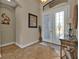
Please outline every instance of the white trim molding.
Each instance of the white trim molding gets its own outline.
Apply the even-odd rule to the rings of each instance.
[[[40,41],[37,41],[39,40],[32,42],[25,45],[22,45],[17,43],[15,44],[21,48],[24,48],[32,45]]]
[[[0,47],[2,47],[10,45],[15,44],[15,42],[12,42],[8,43],[0,45]]]
[[[8,46],[9,45],[16,44],[18,47],[23,48],[30,46],[40,41],[37,41],[39,40],[32,42],[25,45],[23,45],[13,42],[5,44],[0,45],[0,47]]]

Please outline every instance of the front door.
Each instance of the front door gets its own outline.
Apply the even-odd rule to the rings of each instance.
[[[60,43],[59,39],[62,38],[60,39],[64,39],[67,34],[68,30],[68,29],[67,25],[69,21],[68,16],[69,18],[68,10],[69,12],[68,6],[63,6],[61,7],[57,7],[49,11],[43,13],[43,17],[42,26],[43,24],[42,29],[42,33],[43,41],[51,42],[52,43],[56,44],[60,44]]]

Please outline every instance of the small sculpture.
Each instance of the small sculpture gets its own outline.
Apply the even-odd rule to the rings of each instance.
[[[72,38],[72,32],[71,23],[69,23],[69,38]]]
[[[42,30],[40,24],[39,26],[39,40],[41,43],[42,39],[42,35],[41,37],[42,32],[41,34]]]

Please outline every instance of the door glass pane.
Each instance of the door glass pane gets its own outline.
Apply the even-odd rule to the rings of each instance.
[[[59,31],[59,25],[60,23],[59,22],[59,17],[60,19],[59,15],[61,14],[57,13],[56,14],[56,34],[58,37]]]
[[[56,22],[56,36],[59,38],[64,38],[64,11],[60,11],[62,12],[57,12],[55,16]]]
[[[49,39],[50,37],[49,25],[49,15],[45,15],[44,18],[44,37],[45,39]]]
[[[61,12],[60,13],[60,38],[64,38],[64,11],[63,11]]]

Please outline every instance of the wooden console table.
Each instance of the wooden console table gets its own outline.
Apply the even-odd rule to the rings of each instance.
[[[61,59],[64,59],[62,53],[63,55],[62,50],[66,53],[65,54],[66,59],[77,59],[77,54],[78,50],[77,52],[78,48],[77,45],[78,47],[78,41],[76,40],[72,40],[60,39],[61,43],[61,45],[60,49],[61,47],[60,51],[60,55]],[[67,52],[68,52],[68,53],[67,54]]]

